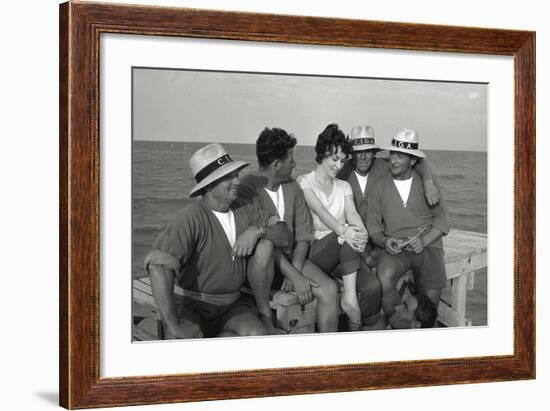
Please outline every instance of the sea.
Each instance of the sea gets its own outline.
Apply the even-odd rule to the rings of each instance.
[[[207,142],[177,142],[133,141],[132,174],[132,278],[144,276],[143,261],[155,238],[180,209],[190,202],[198,200],[188,196],[190,189],[194,186],[195,182],[189,169],[188,162],[192,154]],[[443,196],[447,204],[451,228],[487,234],[487,152],[428,150],[423,150],[426,154],[431,168],[440,183]],[[466,315],[472,320],[473,325],[487,325],[487,269],[476,272],[474,289],[468,291]],[[224,147],[234,160],[242,160],[251,164],[240,173],[246,174],[255,170],[257,163],[254,144],[223,143]],[[316,168],[314,146],[295,146],[294,157],[297,165],[293,172],[294,178]],[[450,294],[446,289],[443,293],[444,298]]]

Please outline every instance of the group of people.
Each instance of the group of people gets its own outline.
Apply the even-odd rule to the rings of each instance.
[[[349,331],[395,328],[434,327],[441,291],[447,284],[441,237],[449,232],[446,207],[437,183],[419,145],[418,134],[413,130],[399,129],[387,148],[376,146],[373,127],[354,126],[347,138],[336,124],[330,124],[319,134],[315,147],[316,169],[293,180],[295,137],[280,128],[264,128],[256,142],[258,170],[239,179],[239,172],[249,163],[233,160],[219,143],[208,144],[193,154],[189,163],[196,182],[189,195],[202,198],[184,207],[153,243],[152,250],[145,258],[145,267],[151,278],[152,292],[165,325],[167,338],[188,338],[277,334],[270,303],[271,291],[276,288],[295,293],[302,305],[317,299],[317,328],[319,332],[335,332],[339,330],[339,313],[345,313],[345,328]],[[410,268],[414,274],[415,294],[404,301],[395,285]],[[174,286],[177,281],[183,290],[183,303],[178,306],[174,297]],[[389,159],[376,156],[380,150],[389,150]],[[251,291],[253,299],[241,292],[245,283]]]

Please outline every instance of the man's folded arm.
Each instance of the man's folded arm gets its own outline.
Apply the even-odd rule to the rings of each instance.
[[[171,268],[163,265],[153,264],[149,264],[148,269],[151,280],[152,293],[155,301],[160,311],[162,319],[170,330],[175,330],[179,324],[174,295],[175,273]]]

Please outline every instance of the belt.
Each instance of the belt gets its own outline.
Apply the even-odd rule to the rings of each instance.
[[[232,293],[216,294],[212,294],[183,289],[183,296],[211,304],[220,306],[233,304],[238,300],[241,294],[240,290]]]

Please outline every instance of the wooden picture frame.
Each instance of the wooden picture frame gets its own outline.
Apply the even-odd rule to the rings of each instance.
[[[83,408],[314,393],[527,379],[535,378],[535,32],[275,15],[210,11],[192,9],[68,2],[60,5],[60,349],[60,405],[67,408]],[[379,363],[186,374],[146,377],[100,378],[99,287],[100,224],[99,155],[99,62],[101,33],[110,33],[274,42],[444,52],[474,53],[513,56],[515,77],[514,230],[514,354],[470,358],[389,362]]]

